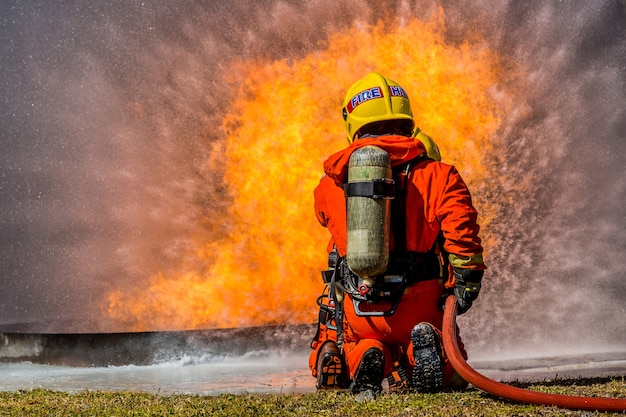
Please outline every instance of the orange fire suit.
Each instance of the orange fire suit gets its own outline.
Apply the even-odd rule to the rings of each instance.
[[[428,252],[434,247],[440,231],[444,237],[443,252],[449,254],[454,265],[465,268],[483,269],[481,240],[478,236],[477,212],[473,207],[469,191],[456,169],[451,165],[423,158],[412,168],[405,180],[406,217],[405,222],[406,250],[418,252]],[[364,352],[373,347],[382,349],[385,359],[385,376],[391,372],[396,361],[403,364],[410,373],[415,365],[410,338],[411,329],[420,322],[428,322],[441,332],[443,314],[440,304],[445,288],[454,288],[454,275],[450,273],[449,278],[427,277],[407,287],[394,314],[389,316],[358,316],[349,295],[344,302],[344,355],[349,377],[353,379]],[[342,185],[346,179],[349,159],[354,150],[367,145],[375,145],[385,150],[390,156],[392,167],[405,163],[427,152],[421,142],[416,138],[391,135],[360,138],[345,149],[330,156],[324,163],[325,174],[314,192],[316,215],[321,225],[327,227],[331,235],[328,247],[329,252],[335,247],[341,257],[346,256],[347,223],[346,216],[346,203]],[[319,349],[326,340],[336,340],[336,335],[322,324],[317,340],[313,341],[309,365],[314,377],[317,376],[316,366]],[[450,385],[453,378],[457,378],[443,351],[444,375],[444,385]],[[393,252],[393,236],[391,236],[391,251]]]

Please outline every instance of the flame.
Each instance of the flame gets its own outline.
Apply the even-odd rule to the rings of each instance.
[[[347,32],[331,34],[324,46],[298,59],[273,61],[240,60],[229,63],[230,75],[223,81],[236,88],[237,93],[221,126],[225,140],[215,148],[210,164],[221,163],[232,203],[224,220],[228,227],[228,235],[206,236],[198,243],[196,256],[203,267],[177,274],[161,274],[151,277],[147,285],[134,291],[114,291],[108,295],[108,314],[111,319],[125,322],[133,330],[184,329],[306,323],[316,321],[315,299],[323,287],[319,271],[325,267],[328,233],[315,220],[312,193],[322,174],[322,164],[327,155],[347,145],[340,110],[343,96],[352,83],[370,71],[378,71],[400,83],[408,91],[418,126],[438,142],[445,161],[456,165],[470,186],[488,177],[490,170],[485,158],[493,149],[506,105],[505,73],[502,58],[478,40],[454,44],[445,42],[444,11],[440,11],[428,21],[380,22],[375,25],[354,24]],[[490,222],[488,216],[483,216],[482,224]]]

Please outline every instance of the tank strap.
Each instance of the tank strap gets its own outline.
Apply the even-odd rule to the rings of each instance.
[[[393,179],[374,179],[369,181],[346,183],[343,184],[344,193],[346,198],[356,196],[373,198],[376,199],[381,198],[390,199],[394,198],[395,188]]]

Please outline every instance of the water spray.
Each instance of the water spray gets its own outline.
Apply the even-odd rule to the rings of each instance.
[[[512,401],[536,405],[551,406],[576,410],[609,411],[626,411],[626,399],[572,396],[537,392],[512,386],[495,381],[475,371],[465,360],[460,351],[457,340],[456,309],[456,299],[454,295],[449,295],[445,304],[443,324],[443,342],[446,353],[453,367],[459,375],[474,386],[495,396]]]

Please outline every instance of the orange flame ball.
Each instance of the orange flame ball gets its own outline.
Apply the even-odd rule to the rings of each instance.
[[[231,75],[225,81],[236,87],[237,94],[222,125],[226,141],[216,148],[212,161],[222,161],[232,203],[225,221],[230,225],[228,236],[205,236],[196,254],[207,266],[201,270],[167,276],[160,274],[151,278],[148,287],[130,293],[114,292],[109,295],[109,316],[116,320],[123,320],[135,330],[212,328],[277,324],[313,323],[316,319],[315,297],[324,289],[319,272],[325,268],[328,232],[317,223],[313,209],[313,190],[321,177],[324,158],[347,144],[341,116],[341,101],[349,86],[370,71],[378,71],[401,84],[409,94],[417,125],[437,142],[445,162],[456,164],[470,187],[491,175],[483,157],[492,151],[505,107],[504,75],[500,57],[483,44],[466,42],[454,45],[446,43],[442,11],[430,21],[411,20],[403,24],[378,23],[374,26],[353,26],[348,32],[331,35],[326,46],[299,59],[262,62],[237,61],[229,65]]]

